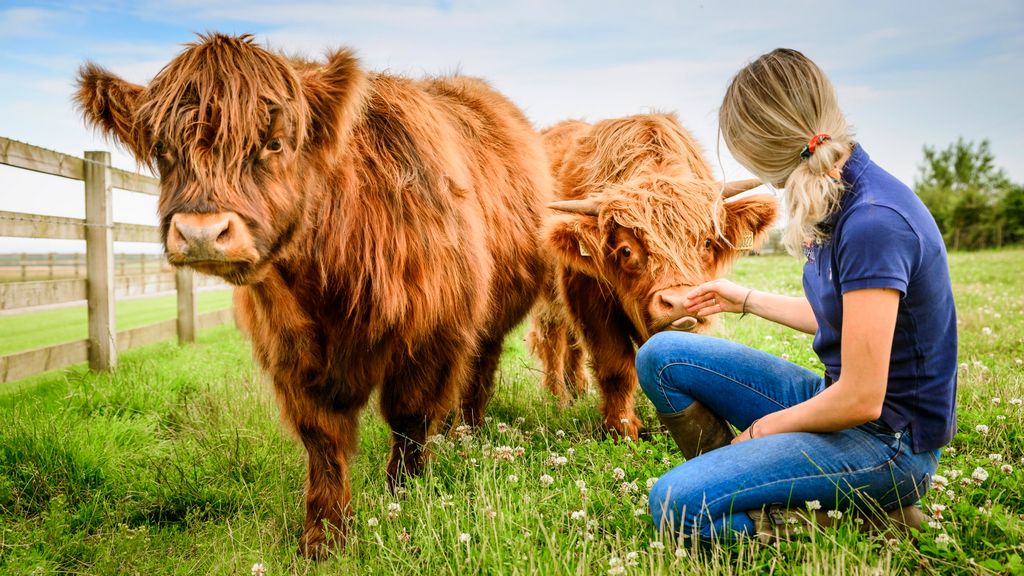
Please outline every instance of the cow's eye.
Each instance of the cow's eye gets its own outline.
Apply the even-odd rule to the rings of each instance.
[[[710,238],[706,238],[704,242],[704,248],[706,249],[710,249],[712,245],[712,241]]]
[[[266,149],[271,152],[278,152],[282,150],[282,144],[280,139],[274,138],[267,143]]]
[[[627,246],[621,249],[622,256],[625,258],[629,258],[632,254],[632,253],[631,249]]]
[[[164,156],[166,152],[166,148],[163,142],[158,140],[154,145],[153,150],[154,154],[157,158]]]

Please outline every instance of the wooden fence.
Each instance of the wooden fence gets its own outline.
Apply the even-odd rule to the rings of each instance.
[[[150,294],[165,289],[162,281],[125,282],[115,276],[113,241],[160,243],[159,227],[114,222],[112,215],[112,192],[113,188],[159,196],[159,180],[112,167],[109,152],[86,152],[82,159],[0,137],[0,164],[85,182],[85,219],[0,211],[0,236],[86,240],[86,278],[61,279],[0,284],[0,310],[86,300],[88,307],[88,339],[0,356],[0,384],[87,360],[92,370],[110,370],[117,366],[117,351],[148,344],[176,336],[181,343],[194,342],[197,330],[233,320],[231,309],[198,315],[196,307],[196,280],[191,271],[180,269],[173,273],[178,305],[178,318],[121,332],[116,331],[114,296]]]

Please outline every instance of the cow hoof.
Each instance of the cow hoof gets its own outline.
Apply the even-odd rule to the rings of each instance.
[[[325,559],[331,554],[336,545],[339,547],[343,545],[343,535],[337,531],[325,531],[322,527],[318,526],[314,528],[306,529],[300,538],[297,550],[297,554],[309,560],[318,561]]]

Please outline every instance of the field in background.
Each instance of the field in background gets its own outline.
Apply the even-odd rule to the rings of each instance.
[[[435,439],[427,472],[398,497],[387,494],[383,471],[389,432],[373,408],[363,414],[359,455],[352,467],[354,518],[347,547],[327,562],[311,564],[294,555],[303,515],[301,493],[305,470],[302,450],[282,431],[269,387],[252,369],[248,346],[235,329],[223,326],[206,331],[194,347],[166,343],[127,352],[113,375],[95,375],[80,368],[38,377],[0,389],[0,574],[249,574],[254,563],[264,563],[267,574],[533,574],[792,573],[856,575],[915,571],[927,574],[1023,572],[1024,439],[1024,249],[950,256],[960,322],[959,432],[939,464],[946,487],[929,492],[925,505],[936,510],[934,524],[915,538],[860,534],[849,520],[836,529],[814,531],[797,541],[769,547],[747,542],[703,553],[657,537],[646,513],[647,483],[681,461],[665,434],[656,433],[638,443],[614,443],[600,437],[595,394],[564,410],[538,388],[538,372],[523,346],[521,330],[509,338],[488,423],[478,432]],[[816,368],[809,339],[753,317],[729,317],[718,326],[717,333]],[[799,261],[785,257],[759,257],[738,261],[734,279],[760,289],[799,293]],[[495,447],[523,448],[513,462],[495,457]],[[652,428],[657,423],[648,401],[640,399],[641,418]]]

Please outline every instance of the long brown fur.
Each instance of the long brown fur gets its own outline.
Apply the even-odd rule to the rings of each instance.
[[[334,52],[322,63],[293,62],[257,46],[250,38],[210,34],[189,46],[145,87],[132,85],[90,64],[82,68],[76,100],[88,121],[126,145],[143,162],[158,168],[163,184],[159,207],[165,237],[174,214],[235,212],[245,221],[260,257],[256,264],[210,269],[236,284],[235,303],[239,324],[251,335],[255,359],[271,376],[283,417],[305,446],[308,456],[305,523],[299,551],[315,558],[329,551],[330,540],[343,538],[351,497],[347,472],[356,446],[358,413],[377,389],[381,412],[393,430],[387,473],[392,486],[423,468],[425,438],[450,409],[459,408],[466,423],[480,423],[492,388],[503,337],[524,317],[538,294],[544,270],[538,238],[543,205],[550,199],[551,180],[540,139],[517,108],[482,81],[461,76],[418,80],[364,71],[349,51]],[[271,138],[284,142],[280,151],[266,147]]]
[[[605,426],[615,434],[636,437],[641,424],[634,413],[634,395],[637,384],[634,364],[635,348],[655,332],[670,327],[651,314],[652,301],[665,291],[680,291],[723,274],[738,253],[737,247],[746,232],[761,238],[776,217],[776,202],[772,197],[756,196],[725,203],[710,168],[696,142],[671,114],[650,114],[603,121],[593,125],[569,120],[545,130],[543,134],[559,200],[588,199],[599,201],[598,215],[549,215],[544,234],[550,257],[555,259],[554,270],[532,315],[529,342],[545,367],[545,386],[564,403],[585,387],[578,352],[564,343],[580,339],[589,355],[603,399],[602,409]],[[633,256],[624,259],[623,247],[629,247]],[[704,330],[709,325],[702,321],[695,329]]]

